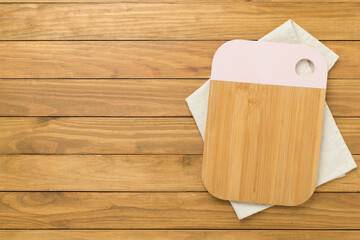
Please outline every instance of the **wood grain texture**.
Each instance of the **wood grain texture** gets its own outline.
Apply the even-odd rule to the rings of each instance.
[[[139,0],[116,0],[118,1],[110,0],[37,0],[35,3],[157,3],[167,4],[182,3],[194,3],[194,0],[153,0],[149,1]],[[320,0],[280,0],[196,0],[196,4],[211,4],[228,3],[226,4],[243,2],[246,3],[252,2],[253,3],[309,3],[307,2],[316,3],[324,3],[324,1]],[[34,3],[33,0],[0,0],[0,3]],[[360,0],[327,0],[326,3],[358,3]]]
[[[207,45],[201,44],[204,42],[169,42],[133,41],[119,42],[105,41],[83,42],[79,41],[73,42],[62,42],[42,41],[40,42],[0,42],[0,57],[2,60],[0,67],[0,77],[7,78],[152,78],[157,77],[162,78],[166,77],[171,78],[175,77],[184,78],[192,76],[197,77],[201,75],[208,77],[210,71],[212,56],[221,42],[211,42]],[[18,68],[18,72],[13,70]]]
[[[323,40],[356,40],[360,38],[360,17],[358,13],[359,3],[263,3],[223,2],[219,1],[208,4],[204,7],[203,3],[190,2],[174,3],[152,3],[134,2],[98,4],[22,4],[20,8],[17,4],[6,4],[1,7],[0,12],[2,19],[2,27],[0,33],[0,40],[206,40],[245,39],[258,39],[283,23],[291,17],[295,22],[311,33],[317,38]]]
[[[193,119],[191,118],[117,118],[95,117],[2,117],[0,120],[0,154],[119,154],[202,154],[203,148],[203,142]],[[338,126],[352,154],[360,154],[360,118],[335,118]]]
[[[358,151],[354,149],[360,148],[360,139],[355,137],[355,136],[359,136],[360,130],[360,119],[356,118],[351,118],[343,119],[335,118],[336,123],[347,145],[351,152],[356,152]]]
[[[202,177],[205,187],[211,194],[220,199],[237,201],[290,206],[295,206],[303,203],[310,198],[316,187],[320,147],[323,122],[325,97],[326,89],[268,85],[239,82],[219,81],[212,80],[210,84],[209,103],[207,114],[206,131],[202,169]]]
[[[340,79],[328,79],[328,83],[326,93],[326,101],[331,111],[334,116],[360,116],[360,80],[354,79],[350,80]]]
[[[201,173],[202,155],[87,155],[2,155],[0,158],[0,191],[155,191],[159,192],[164,191],[206,191],[201,180]],[[360,171],[358,167],[345,175],[347,176],[332,181],[317,188],[315,192],[360,192]],[[354,155],[357,165],[360,166],[360,155]]]
[[[161,3],[165,4],[184,3],[194,3],[194,0],[153,0],[149,1],[139,0],[116,0],[118,1],[110,0],[37,0],[36,3]],[[305,3],[309,2],[314,3],[322,3],[325,1],[319,0],[279,0],[196,0],[196,4],[210,4],[229,3],[237,3],[241,2],[248,3],[250,2],[255,3]],[[0,3],[34,3],[34,0],[0,0]],[[360,0],[328,0],[325,2],[332,3],[346,3],[351,2],[358,3]]]
[[[315,193],[309,201],[299,207],[273,207],[246,219],[241,221],[238,220],[229,202],[216,199],[209,194],[204,192],[156,193],[123,193],[37,192],[1,192],[0,197],[0,229],[60,229],[149,229],[153,228],[160,229],[282,229],[360,229],[360,202],[359,193]]]
[[[166,240],[171,239],[178,240],[187,239],[210,240],[226,239],[229,240],[247,240],[251,239],[262,240],[301,240],[305,239],[348,240],[357,240],[360,233],[360,231],[348,231],[334,230],[330,231],[324,230],[317,231],[307,230],[0,230],[0,238],[10,240],[64,240],[87,240],[110,239],[136,240],[141,239],[149,239]]]
[[[0,79],[0,116],[192,116],[185,101],[187,97],[203,84],[207,80],[201,79],[80,79]],[[360,79],[328,79],[327,100],[333,116],[360,116]]]
[[[191,116],[190,112],[186,103],[185,99],[205,82],[205,80],[161,79],[153,79],[149,80],[141,79],[130,79],[126,80],[118,79],[91,79],[83,80],[29,79],[2,79],[0,82],[0,115],[3,116]],[[339,101],[340,106],[345,103]],[[339,90],[335,95],[341,94]],[[354,97],[351,93],[347,93],[351,96]]]
[[[89,117],[81,118],[67,117],[63,118],[5,118],[0,118],[0,154],[27,153],[52,154],[186,154],[201,153],[203,143],[195,124],[194,120],[190,118],[94,118]]]
[[[2,41],[0,45],[0,78],[209,78],[213,54],[224,41],[103,41]],[[329,78],[360,78],[360,42],[354,41],[343,41],[335,42],[323,42],[341,57],[329,73]]]
[[[204,191],[201,179],[201,167],[202,155],[110,155],[106,156],[102,155],[72,155],[68,156],[62,155],[2,155],[0,158],[0,190],[5,191]]]

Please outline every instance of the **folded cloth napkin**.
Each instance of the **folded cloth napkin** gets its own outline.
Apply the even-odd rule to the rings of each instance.
[[[317,182],[317,186],[332,180],[343,176],[352,169],[357,167],[355,162],[337,127],[333,117],[326,103],[325,105],[322,136],[319,161],[319,168]],[[291,20],[289,20],[259,40],[260,41],[292,43],[307,45],[317,49],[323,54],[327,62],[329,71],[337,60],[338,56],[319,41]],[[188,97],[186,101],[193,116],[203,139],[205,135],[206,122],[210,82],[208,81]],[[239,219],[242,219],[268,208],[272,205],[230,201]],[[297,65],[297,73],[305,75],[312,71],[310,64],[305,61]]]

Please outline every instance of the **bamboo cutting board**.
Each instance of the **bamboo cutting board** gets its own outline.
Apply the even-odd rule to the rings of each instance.
[[[269,43],[253,41],[233,40],[222,45],[215,54],[213,61],[211,77],[202,173],[203,182],[209,193],[220,199],[249,202],[292,206],[301,204],[310,198],[315,189],[317,177],[327,77],[327,66],[322,54],[313,48],[293,44]],[[310,77],[302,78],[296,74],[295,67],[298,61],[304,59],[310,60],[315,68],[313,73]]]

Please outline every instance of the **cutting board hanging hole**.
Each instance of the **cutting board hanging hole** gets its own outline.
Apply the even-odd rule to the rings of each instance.
[[[315,68],[314,64],[311,60],[307,59],[302,59],[298,61],[295,67],[295,70],[298,76],[302,78],[307,78],[314,74]]]

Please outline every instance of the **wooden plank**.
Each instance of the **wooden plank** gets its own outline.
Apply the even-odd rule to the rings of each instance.
[[[0,120],[0,154],[202,154],[203,148],[203,142],[193,119],[191,118],[117,118],[95,117],[3,117]],[[335,118],[338,126],[352,154],[360,154],[360,118]]]
[[[118,79],[89,79],[79,80],[33,79],[29,80],[25,79],[6,79],[0,80],[0,115],[3,116],[191,116],[190,112],[184,99],[203,84],[206,80],[156,79],[147,80],[143,79],[130,79],[126,80]],[[340,106],[347,103],[345,96],[338,102]],[[352,88],[352,81],[350,80],[348,88]],[[336,95],[342,95],[341,91],[337,91]],[[352,93],[347,92],[352,96]],[[360,108],[358,112],[360,114]]]
[[[114,0],[37,0],[36,3],[114,3]],[[262,0],[251,0],[252,3],[305,3],[309,2],[314,3],[321,3],[324,1],[318,0]],[[196,0],[197,5],[198,3],[206,4],[217,4],[226,2],[227,3],[236,3],[243,2],[245,3],[250,1],[248,0]],[[152,0],[148,3],[161,3],[165,4],[184,3],[194,3],[194,0]],[[0,0],[0,3],[34,3],[34,0]],[[116,3],[144,3],[147,1],[141,0],[117,0]],[[343,3],[352,2],[356,3],[360,0],[328,0],[325,2],[332,3],[332,2],[339,3]]]
[[[326,94],[326,100],[333,115],[336,116],[358,116],[360,113],[360,80],[355,79],[351,80],[339,79],[328,79],[328,82]]]
[[[349,118],[343,119],[339,118],[335,118],[336,123],[348,147],[353,154],[357,154],[358,151],[360,154],[360,138],[356,137],[360,135],[360,119],[354,118]]]
[[[202,155],[89,155],[6,155],[0,155],[0,189],[3,191],[205,191],[201,181],[201,165]]]
[[[193,119],[189,118],[94,118],[90,117],[82,118],[73,117],[57,118],[19,118],[5,117],[0,119],[0,154],[27,153],[56,154],[190,154],[194,153],[197,154],[202,152],[202,140]]]
[[[315,193],[311,199],[299,207],[273,207],[246,219],[242,221],[238,220],[233,209],[228,201],[219,200],[204,192],[156,193],[108,193],[86,192],[1,192],[0,197],[0,229],[60,229],[153,229],[260,229],[360,229],[360,193]]]
[[[0,78],[205,78],[209,78],[213,54],[224,41],[105,41],[9,41],[1,41],[0,46]],[[335,42],[324,42],[328,47],[341,56],[339,60],[329,74],[329,78],[360,78],[360,42],[354,41],[345,41]]]
[[[328,75],[329,78],[357,78],[354,76],[360,75],[360,64],[355,60],[354,62],[355,55],[359,56],[360,52],[360,42],[356,42],[356,44],[350,46],[346,44],[342,44],[341,42],[324,42],[324,44],[337,54],[339,55],[339,59],[338,60],[334,66],[330,71]]]
[[[206,80],[200,79],[106,79],[35,79],[0,79],[0,116],[192,116],[184,99],[202,85]],[[334,116],[360,116],[360,79],[328,79],[327,101]]]
[[[3,61],[0,65],[0,77],[7,78],[172,78],[176,77],[180,78],[199,77],[209,76],[211,63],[213,54],[222,42],[171,42],[130,41],[122,42],[100,41],[90,42],[54,42],[50,41],[40,42],[0,42],[0,57]]]
[[[263,240],[267,240],[271,239],[278,240],[292,240],[315,239],[319,239],[336,240],[340,239],[345,240],[358,240],[358,236],[360,235],[360,231],[324,230],[268,230],[0,230],[0,238],[10,240],[37,240],[41,239],[52,240],[60,240],[64,239],[71,240],[79,240],[118,239],[128,240],[143,239],[150,239],[165,240],[169,239],[180,240],[184,239],[213,240],[223,239],[234,240],[246,240],[250,239]]]
[[[206,191],[202,183],[201,174],[202,155],[87,155],[0,155],[0,191]],[[360,192],[360,170],[357,168],[350,172],[344,177],[332,181],[316,189],[316,192]],[[357,165],[360,166],[360,155],[354,155]]]
[[[243,39],[258,39],[283,23],[290,18],[306,29],[316,37],[323,40],[356,40],[360,38],[360,18],[358,11],[360,7],[359,3],[266,3],[226,2],[218,1],[206,5],[202,3],[190,2],[169,3],[165,2],[153,3],[136,2],[97,4],[86,3],[80,4],[22,4],[21,6],[14,4],[3,5],[0,10],[2,18],[2,27],[0,33],[0,40],[208,40]]]
[[[255,1],[262,2],[284,2],[286,3],[295,2],[293,3],[298,2],[305,3],[310,2],[314,3],[315,2],[323,2],[325,1],[318,0],[286,0],[257,0]],[[342,3],[349,2],[353,2],[357,3],[360,1],[358,0],[326,0],[326,2],[330,3],[331,2],[337,3],[344,2]],[[24,0],[27,1],[29,0]],[[228,0],[231,1],[233,0]],[[82,0],[78,0],[80,1]],[[177,0],[173,0],[175,1]],[[213,0],[215,1],[217,0]]]
[[[114,0],[37,0],[36,3],[114,3]],[[262,0],[251,0],[252,3],[309,3],[307,2],[316,3],[323,3],[323,1],[319,0]],[[248,0],[196,0],[197,5],[198,3],[206,4],[217,4],[226,2],[227,3],[236,3],[243,2],[245,3],[250,1]],[[148,3],[156,3],[171,4],[178,3],[176,4],[183,3],[194,3],[194,0],[152,0]],[[0,3],[34,3],[34,0],[0,0]],[[117,0],[116,3],[144,3],[147,1],[139,0]],[[328,0],[325,2],[330,3],[334,2],[337,3],[343,3],[352,2],[356,3],[360,0]]]

